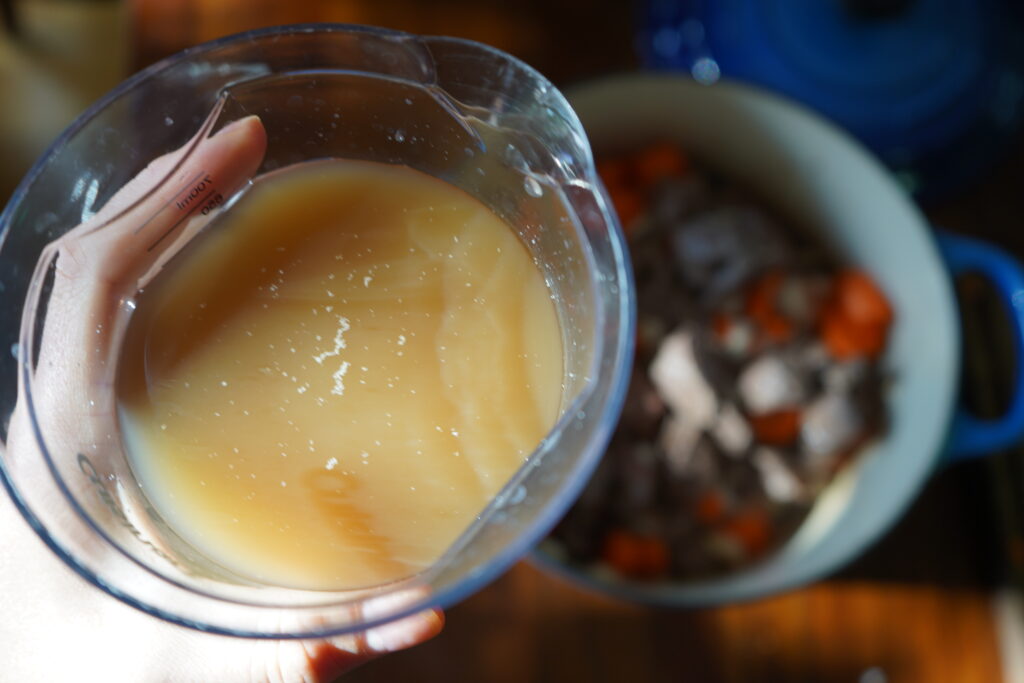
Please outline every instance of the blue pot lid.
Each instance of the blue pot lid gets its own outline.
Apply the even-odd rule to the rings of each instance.
[[[652,66],[689,69],[699,80],[714,80],[719,74],[759,84],[804,102],[841,124],[889,159],[905,150],[908,156],[946,144],[975,122],[991,103],[999,85],[996,65],[1004,41],[999,0],[906,0],[885,16],[866,17],[850,10],[848,0],[654,0],[649,6],[648,29],[641,46]]]

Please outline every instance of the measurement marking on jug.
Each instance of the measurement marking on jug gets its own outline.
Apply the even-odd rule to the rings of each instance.
[[[174,195],[149,218],[136,229],[132,234],[138,234],[151,222],[173,203],[175,203],[178,197],[183,193],[187,192],[187,189]],[[186,183],[186,188],[193,186],[200,178],[209,177],[206,170],[202,170]]]
[[[199,182],[194,185],[185,198],[180,201],[176,202],[176,206],[181,210],[185,209],[204,192],[209,188],[212,188],[213,179],[208,174],[204,174]]]
[[[195,208],[189,211],[169,228],[154,242],[147,248],[147,252],[151,251],[180,225],[191,216],[195,209]]]
[[[147,252],[151,251],[180,225],[191,216],[196,210],[201,208],[202,215],[207,215],[215,208],[223,203],[223,196],[214,189],[212,177],[205,171],[201,171],[187,184],[188,190],[184,197],[179,200],[172,199],[179,210],[187,210],[182,217],[169,228],[154,242],[147,248]]]

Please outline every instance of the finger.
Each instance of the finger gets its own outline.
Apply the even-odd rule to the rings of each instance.
[[[313,680],[319,683],[329,683],[348,671],[381,655],[402,650],[427,641],[440,633],[444,624],[444,614],[439,610],[429,610],[372,629],[359,636],[342,636],[337,638],[303,643],[307,659],[306,667]]]
[[[188,238],[187,230],[197,229],[186,219],[202,212],[199,203],[182,201],[181,181],[201,176],[211,181],[201,198],[213,192],[229,195],[241,187],[258,169],[266,149],[266,135],[259,118],[251,117],[233,123],[212,137],[202,139],[155,161],[117,193],[92,221],[69,232],[57,242],[58,254],[52,292],[45,302],[45,319],[32,381],[32,396],[41,431],[47,435],[49,449],[64,453],[83,453],[90,444],[105,443],[116,430],[112,424],[115,415],[111,383],[113,359],[112,341],[122,299],[134,295],[139,276],[156,263],[159,256],[147,248],[159,235],[175,229],[177,237]],[[10,439],[25,442],[32,431],[19,428],[21,420],[12,425]]]
[[[434,609],[371,629],[366,633],[365,640],[368,651],[374,654],[382,654],[399,651],[427,641],[440,633],[444,625],[444,613],[440,610]]]
[[[49,298],[40,355],[55,354],[61,358],[47,358],[57,371],[95,367],[106,352],[113,320],[122,300],[133,295],[144,274],[153,270],[180,248],[212,213],[203,211],[211,203],[234,193],[251,178],[262,161],[266,146],[266,133],[260,120],[253,116],[233,122],[214,136],[157,159],[112,198],[94,219],[60,238],[55,281]],[[74,373],[65,376],[64,383],[75,377]],[[84,358],[87,348],[94,357]],[[174,167],[169,180],[161,182]]]
[[[190,225],[201,223],[253,176],[262,161],[266,148],[266,133],[258,117],[252,116],[231,123],[211,138],[192,143],[153,162],[114,196],[93,219],[61,238],[62,255],[57,270],[67,279],[98,278],[106,282],[120,282],[153,266],[162,255],[166,258],[172,245],[183,243]]]

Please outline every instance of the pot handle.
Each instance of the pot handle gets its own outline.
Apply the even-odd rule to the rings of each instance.
[[[1024,435],[1024,328],[1024,268],[1018,260],[1005,251],[989,243],[943,231],[937,230],[935,234],[940,252],[953,277],[970,272],[978,273],[989,279],[1006,307],[1011,325],[1016,362],[1013,397],[1007,410],[1000,418],[982,419],[973,415],[962,404],[956,409],[946,450],[946,460],[950,462],[984,455],[1016,445]]]

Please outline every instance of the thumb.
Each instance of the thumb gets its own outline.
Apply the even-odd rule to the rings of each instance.
[[[443,629],[444,619],[441,610],[429,610],[374,628],[364,633],[319,640],[281,643],[270,651],[270,661],[266,662],[267,672],[276,672],[283,681],[311,681],[315,683],[330,683],[349,671],[382,655],[408,648],[426,641],[437,635]]]
[[[133,295],[143,276],[163,264],[214,215],[208,207],[217,205],[244,185],[257,171],[266,150],[266,132],[258,117],[252,116],[231,123],[212,137],[197,140],[153,161],[138,175],[117,192],[92,219],[67,233],[57,241],[56,275],[48,302],[41,351],[62,381],[88,382],[88,376],[75,377],[96,364],[67,351],[95,348],[99,358],[105,355],[108,340],[106,333],[98,338],[95,330],[108,330],[123,297]]]
[[[140,275],[174,253],[173,244],[182,245],[220,205],[253,176],[262,161],[266,148],[266,133],[258,117],[250,116],[233,122],[211,137],[191,142],[180,149],[158,158],[116,193],[92,219],[71,231],[61,239],[61,261],[58,265],[59,272],[67,279],[98,278],[108,283],[123,283],[128,277]]]
[[[73,229],[48,248],[37,267],[36,282],[50,265],[50,254],[57,253],[52,289],[45,302],[45,317],[32,384],[41,427],[50,437],[50,448],[73,453],[115,430],[109,423],[114,417],[112,390],[109,379],[114,322],[123,297],[134,295],[140,277],[167,258],[202,226],[203,208],[217,197],[229,197],[249,180],[262,162],[267,136],[257,116],[235,121],[212,137],[197,138],[181,149],[157,159],[121,189],[90,221]],[[23,428],[24,406],[20,402],[8,439],[24,448],[33,443],[30,430]],[[29,317],[22,323],[35,324]]]

